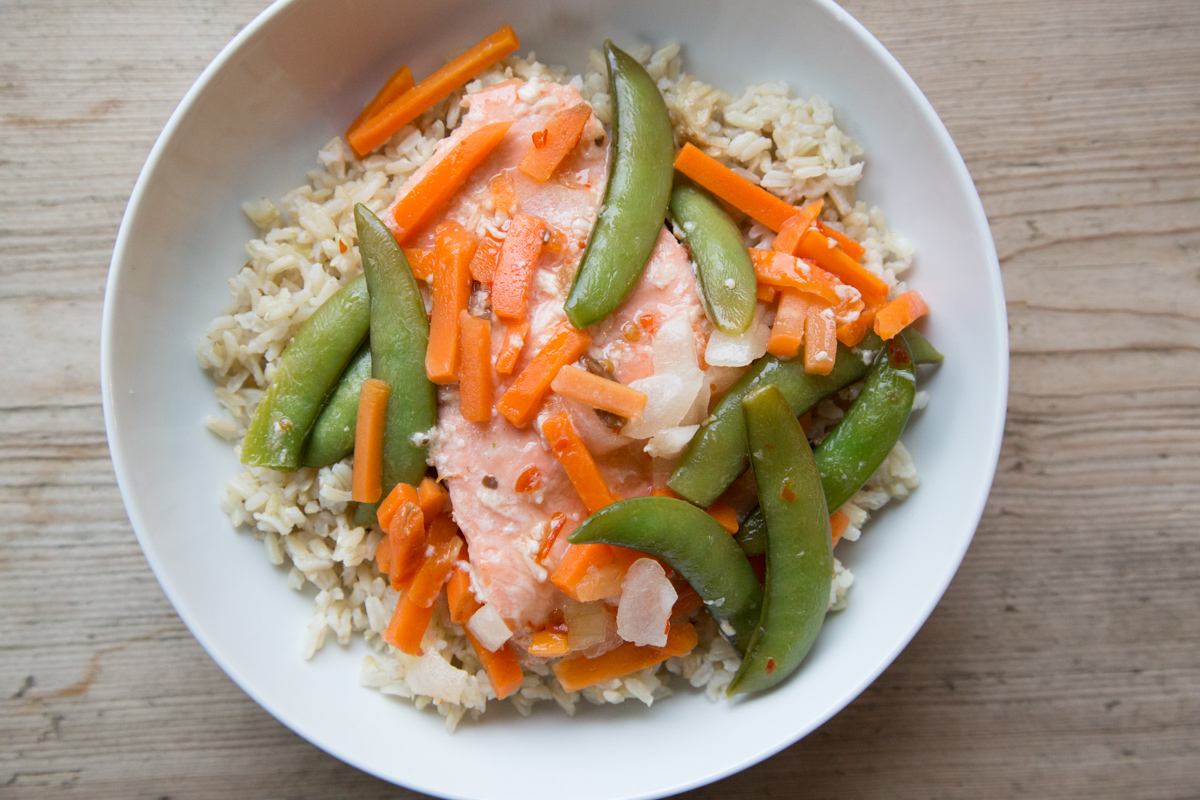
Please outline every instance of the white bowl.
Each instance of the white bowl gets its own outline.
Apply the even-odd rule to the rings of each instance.
[[[985,214],[959,153],[927,100],[890,54],[848,14],[827,0],[678,0],[503,0],[485,3],[297,0],[277,3],[246,27],[204,72],[169,120],[136,184],[117,241],[104,306],[102,350],[105,419],[117,477],[134,530],[162,587],[195,636],[234,681],[282,722],[321,748],[381,778],[438,796],[493,799],[527,797],[538,784],[579,800],[662,796],[719,779],[771,755],[809,733],[852,700],[886,668],[924,622],[957,569],[981,515],[995,469],[1005,414],[1008,363],[1005,313],[999,269]],[[447,736],[441,718],[357,685],[362,648],[328,645],[311,663],[300,660],[300,636],[312,613],[311,597],[290,591],[249,532],[234,530],[216,504],[218,486],[239,471],[230,447],[207,432],[201,419],[216,410],[210,379],[196,366],[194,343],[228,299],[227,281],[245,260],[243,245],[254,232],[239,209],[242,201],[275,196],[302,182],[320,146],[337,133],[402,56],[420,77],[447,55],[507,21],[542,61],[583,68],[588,50],[609,36],[619,44],[684,42],[688,70],[731,91],[756,82],[785,81],[801,95],[821,94],[835,106],[841,126],[867,150],[862,196],[886,210],[893,227],[916,245],[917,265],[911,278],[933,308],[926,330],[947,360],[927,381],[932,404],[914,417],[904,438],[922,474],[923,488],[878,516],[860,542],[837,550],[857,576],[846,611],[832,615],[802,669],[775,692],[717,705],[686,689],[654,706],[584,707],[574,719],[545,703],[527,720],[502,707]]]

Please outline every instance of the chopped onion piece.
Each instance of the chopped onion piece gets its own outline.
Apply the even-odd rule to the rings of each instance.
[[[718,330],[714,330],[709,339],[705,352],[705,362],[711,366],[734,367],[746,366],[766,354],[770,333],[770,328],[766,321],[766,306],[760,303],[756,307],[755,313],[750,326],[745,332],[736,337],[725,334]]]
[[[662,458],[677,455],[685,449],[699,429],[699,424],[664,429],[651,438],[643,450],[654,458]]]
[[[697,369],[691,376],[682,376],[670,373],[654,375],[630,382],[629,386],[646,394],[648,399],[640,419],[630,421],[622,430],[623,435],[636,439],[648,439],[663,429],[679,425],[692,407],[696,397],[703,387],[704,374]]]
[[[460,704],[468,676],[466,672],[451,665],[437,651],[430,649],[421,656],[406,676],[408,684],[414,693],[431,697],[436,701]]]
[[[468,620],[466,627],[479,642],[489,651],[494,652],[506,643],[513,633],[492,603],[485,603]]]
[[[654,373],[659,374],[671,373],[684,374],[700,370],[696,349],[696,339],[691,323],[685,315],[677,315],[662,325],[654,335],[652,354]]]
[[[601,601],[586,603],[571,603],[565,607],[563,612],[568,635],[568,647],[570,651],[585,650],[603,642],[607,639],[608,613]]]
[[[631,565],[624,580],[617,615],[617,630],[622,639],[638,645],[664,646],[667,641],[667,633],[671,611],[678,596],[676,591],[668,579],[662,566],[654,559],[640,558]]]

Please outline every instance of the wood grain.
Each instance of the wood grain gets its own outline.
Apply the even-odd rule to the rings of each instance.
[[[846,6],[898,56],[941,113],[978,184],[1000,253],[1011,325],[1012,381],[1005,442],[992,498],[961,571],[929,622],[891,668],[855,702],[816,733],[756,768],[689,795],[696,798],[763,797],[1200,797],[1200,383],[1200,5],[1192,0],[912,0],[852,0]],[[156,2],[150,0],[6,1],[0,11],[0,565],[0,796],[18,798],[412,797],[329,757],[282,727],[231,684],[182,626],[146,566],[125,518],[108,457],[99,400],[99,328],[103,286],[117,226],[138,170],[172,108],[208,61],[261,8],[259,0]]]

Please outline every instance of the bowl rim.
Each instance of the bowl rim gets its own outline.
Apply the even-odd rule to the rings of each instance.
[[[164,151],[195,102],[235,54],[285,10],[306,0],[275,0],[239,31],[217,54],[184,94],[156,139],[137,178],[121,220],[106,281],[101,324],[101,394],[105,431],[118,488],[133,530],[149,566],[176,613],[209,656],[238,687],[288,729],[343,762],[391,784],[396,781],[317,731],[312,731],[265,698],[238,672],[196,623],[174,587],[160,578],[165,568],[133,498],[127,457],[116,434],[115,406],[118,402],[112,385],[114,349],[114,316],[116,299],[135,221]],[[740,762],[715,769],[670,789],[670,793],[683,792],[718,781],[767,759],[816,730],[852,702],[890,666],[927,621],[959,569],[976,532],[993,485],[1005,426],[1010,373],[1008,328],[1005,323],[996,332],[997,393],[989,410],[991,429],[987,433],[987,481],[981,483],[970,505],[970,531],[951,558],[955,569],[949,571],[896,644],[837,704],[785,739]],[[826,14],[871,53],[899,83],[907,98],[936,136],[940,148],[948,155],[957,181],[969,187],[969,213],[983,236],[989,285],[998,319],[1007,321],[1005,296],[997,251],[983,204],[965,161],[936,110],[902,65],[866,27],[833,0],[806,0]],[[448,798],[466,797],[417,781],[400,785]],[[627,797],[654,798],[666,796],[660,789]]]

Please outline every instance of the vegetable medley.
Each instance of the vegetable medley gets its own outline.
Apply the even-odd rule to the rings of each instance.
[[[468,117],[381,216],[356,206],[357,245],[364,270],[321,305],[289,343],[247,429],[240,454],[244,464],[288,471],[353,458],[354,521],[382,530],[375,563],[401,596],[383,638],[402,652],[417,656],[440,597],[474,649],[498,698],[514,693],[524,682],[523,663],[546,658],[565,691],[583,689],[687,653],[697,645],[696,615],[709,614],[743,659],[727,694],[767,689],[797,669],[819,633],[829,602],[834,547],[848,520],[838,509],[866,483],[898,441],[914,403],[917,365],[942,358],[910,325],[929,310],[915,290],[889,299],[889,286],[862,263],[864,246],[821,219],[822,200],[796,208],[688,142],[677,148],[667,107],[656,83],[638,61],[608,42],[604,47],[613,104],[610,132],[570,86],[499,85],[473,96]],[[407,124],[519,46],[506,25],[419,83],[401,66],[345,132],[358,157],[366,157]],[[805,428],[816,404],[861,381],[861,388],[840,422],[813,446]],[[481,201],[507,210],[511,223],[484,236],[463,222],[465,210]],[[747,220],[776,232],[769,250],[746,246]],[[736,369],[737,379],[720,388],[705,377],[708,364]]]

